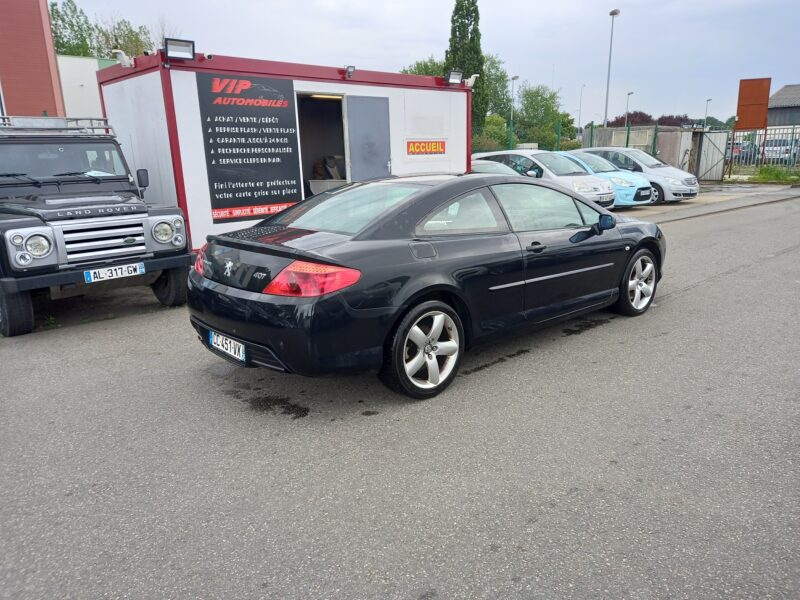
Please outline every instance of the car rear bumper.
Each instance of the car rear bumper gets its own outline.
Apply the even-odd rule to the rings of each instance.
[[[73,284],[84,284],[86,280],[84,274],[85,270],[97,269],[98,265],[87,265],[81,267],[77,266],[67,271],[39,274],[27,276],[0,278],[0,290],[4,293],[15,293],[19,292]],[[180,267],[192,265],[194,258],[189,252],[177,255],[146,259],[139,259],[135,257],[126,260],[122,259],[101,266],[114,266],[115,264],[144,263],[146,273],[150,273]],[[131,286],[137,285],[143,278],[138,276],[122,279],[117,281],[129,281]]]
[[[207,279],[190,271],[188,303],[192,323],[205,347],[220,356],[246,367],[263,367],[304,375],[317,375],[331,372],[376,370],[382,365],[384,341],[393,323],[394,309],[355,310],[347,304],[340,293],[321,298],[294,298],[261,294],[227,286]],[[245,345],[245,362],[239,361],[211,347],[209,341],[209,330],[228,337]]]

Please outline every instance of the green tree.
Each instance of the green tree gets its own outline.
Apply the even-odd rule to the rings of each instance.
[[[95,34],[95,27],[91,22],[84,11],[77,6],[74,0],[63,0],[60,4],[56,1],[49,3],[52,33],[56,54],[79,56],[92,56],[93,42]]]
[[[483,128],[488,106],[488,99],[485,92],[484,71],[484,58],[481,48],[481,36],[479,28],[479,12],[476,0],[456,0],[451,19],[451,31],[448,50],[446,52],[444,61],[445,71],[456,70],[462,71],[465,77],[469,77],[474,74],[480,75],[473,88],[472,99],[472,121],[473,129],[479,131]]]
[[[508,74],[503,65],[503,61],[496,55],[490,54],[486,54],[484,58],[484,75],[483,88],[487,98],[487,107],[488,113],[502,116],[504,120],[508,120],[510,116],[511,104],[511,97],[509,89],[509,79]]]
[[[560,113],[561,133],[561,140],[568,140],[576,138],[576,129],[573,116],[566,112]]]
[[[725,127],[729,129],[733,129],[734,126],[736,121],[736,117],[735,115],[730,117],[725,121]]]
[[[543,85],[532,86],[525,81],[519,89],[519,108],[515,115],[515,130],[523,142],[535,142],[544,148],[554,148],[556,143],[558,122],[562,121],[562,114],[559,108],[559,97],[558,92]],[[574,125],[572,127],[574,133]]]
[[[441,77],[446,75],[443,60],[438,59],[431,55],[427,59],[419,60],[408,66],[401,69],[401,73],[407,74],[422,75],[437,76]]]
[[[103,23],[98,23],[95,27],[94,49],[96,56],[111,56],[112,50],[118,49],[123,51],[129,56],[141,55],[146,50],[152,50],[151,31],[145,26],[136,26],[124,19],[118,21],[111,19]]]

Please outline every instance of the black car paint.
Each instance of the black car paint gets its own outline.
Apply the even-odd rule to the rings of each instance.
[[[189,279],[189,306],[193,321],[207,347],[209,329],[245,342],[246,347],[270,349],[281,363],[272,367],[307,375],[343,370],[375,370],[383,364],[385,341],[405,312],[423,298],[438,297],[447,301],[461,314],[469,343],[521,324],[537,325],[614,303],[627,258],[644,245],[652,250],[662,265],[665,251],[664,237],[656,225],[617,217],[617,227],[601,232],[595,227],[518,234],[509,231],[487,234],[419,236],[415,229],[419,222],[441,205],[474,190],[502,183],[521,183],[517,176],[473,175],[438,182],[390,211],[352,238],[338,234],[271,227],[268,220],[255,228],[209,238],[204,277],[192,270]],[[262,294],[260,290],[285,266],[295,259],[316,261],[358,269],[363,274],[356,285],[320,298],[293,298]],[[551,275],[575,270],[582,276],[561,277],[554,283]],[[524,183],[565,191],[561,187],[537,180]],[[586,199],[572,195],[603,214],[611,214]],[[226,278],[224,270],[225,258],[236,266]],[[528,250],[535,241],[546,247],[541,253]],[[254,285],[253,278],[256,273],[267,273]]]

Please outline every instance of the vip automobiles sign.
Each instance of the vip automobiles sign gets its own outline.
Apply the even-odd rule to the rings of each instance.
[[[196,73],[207,168],[212,217],[214,223],[257,219],[280,211],[301,199],[301,175],[293,82],[289,80],[235,76],[210,73]]]

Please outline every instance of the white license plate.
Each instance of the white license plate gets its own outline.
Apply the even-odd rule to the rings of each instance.
[[[91,283],[145,274],[145,267],[144,263],[136,263],[134,264],[120,265],[84,271],[85,283]]]
[[[227,337],[213,331],[209,331],[209,344],[214,348],[242,362],[245,362],[245,349],[244,345]]]

